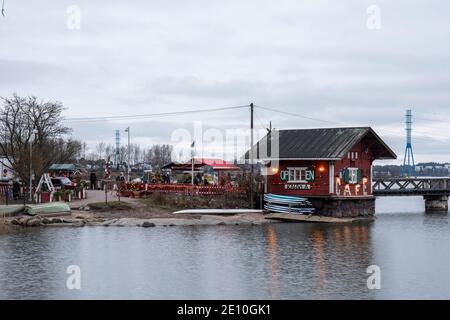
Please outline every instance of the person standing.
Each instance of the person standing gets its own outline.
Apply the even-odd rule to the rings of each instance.
[[[21,187],[19,182],[17,178],[13,183],[13,199],[16,200],[20,198],[20,189]]]
[[[94,171],[92,171],[90,175],[90,177],[91,189],[94,190],[96,189],[97,177]]]

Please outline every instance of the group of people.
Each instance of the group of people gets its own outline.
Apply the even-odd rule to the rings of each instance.
[[[21,198],[21,184],[18,179],[14,180],[10,179],[8,182],[8,185],[6,190],[5,193],[6,200],[17,200]]]

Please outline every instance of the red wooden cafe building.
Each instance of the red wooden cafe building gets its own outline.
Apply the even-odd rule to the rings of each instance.
[[[265,192],[281,195],[292,195],[306,197],[314,204],[318,213],[325,215],[344,216],[373,215],[375,206],[371,188],[373,161],[380,159],[396,159],[396,155],[371,127],[354,127],[352,128],[332,128],[281,130],[273,131],[256,144],[255,158],[265,163],[267,177],[266,181]]]

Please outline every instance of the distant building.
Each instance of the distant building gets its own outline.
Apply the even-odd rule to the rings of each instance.
[[[81,169],[76,165],[71,163],[69,164],[52,164],[49,168],[49,172],[51,176],[60,176],[73,177],[77,172],[81,174]]]
[[[182,163],[171,162],[160,168],[165,171],[167,170],[172,172],[173,176],[185,174],[191,175],[193,170],[195,175],[199,174],[205,177],[209,177],[209,182],[213,184],[217,184],[222,177],[235,175],[235,174],[240,172],[240,168],[224,160],[216,158],[208,158],[196,157]]]
[[[0,181],[4,181],[2,182],[8,181],[15,178],[16,177],[16,173],[12,170],[10,169],[11,165],[11,164],[7,158],[5,157],[0,157],[0,172],[1,174]]]

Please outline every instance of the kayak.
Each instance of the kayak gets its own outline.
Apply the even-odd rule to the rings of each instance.
[[[314,212],[314,208],[313,208],[291,207],[291,208],[283,206],[273,205],[267,204],[263,207],[267,210],[271,212],[283,213],[300,214],[310,214]]]
[[[37,215],[42,215],[60,213],[70,213],[71,211],[70,207],[68,203],[62,202],[53,202],[51,203],[40,204],[34,205],[26,205],[25,208],[25,213],[32,216]]]
[[[309,203],[308,199],[300,197],[290,196],[286,196],[271,194],[268,194],[264,195],[264,201],[272,203],[287,204],[294,204]]]
[[[268,194],[264,195],[265,204],[264,209],[271,212],[281,213],[304,214],[312,214],[315,210],[310,201],[306,198],[301,197],[280,195],[272,194]]]

